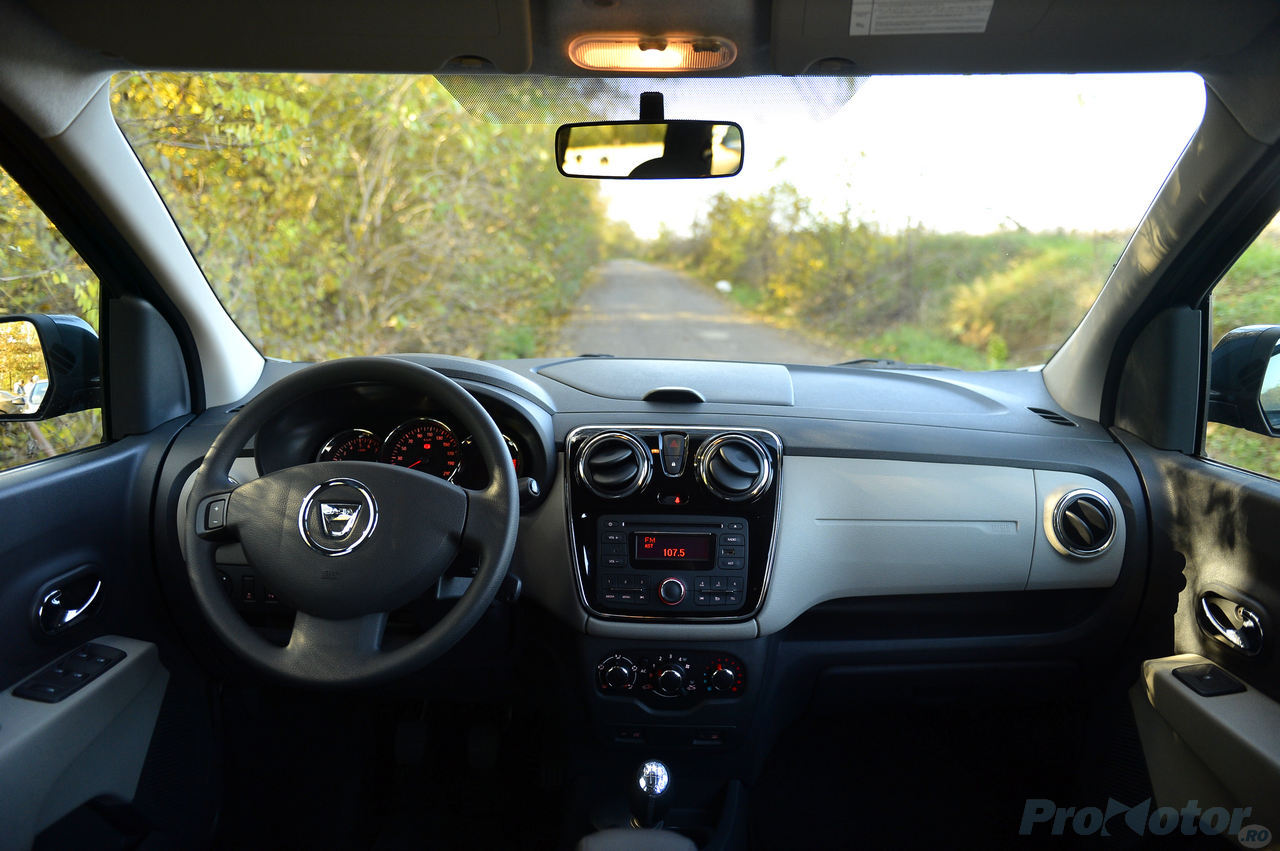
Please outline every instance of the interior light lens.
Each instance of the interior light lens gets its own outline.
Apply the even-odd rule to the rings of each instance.
[[[726,68],[736,60],[737,46],[727,38],[694,36],[669,36],[605,35],[593,34],[578,37],[569,44],[568,56],[578,67],[589,70],[653,72],[678,72],[711,71]]]

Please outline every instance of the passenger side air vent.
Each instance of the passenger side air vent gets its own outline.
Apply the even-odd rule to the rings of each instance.
[[[1051,410],[1039,408],[1029,407],[1029,411],[1054,424],[1071,427],[1078,427],[1074,421],[1059,413]]]
[[[1097,492],[1089,490],[1077,490],[1068,493],[1059,500],[1052,515],[1051,529],[1047,530],[1050,541],[1060,553],[1080,558],[1091,558],[1102,554],[1110,545],[1115,536],[1116,520],[1113,509],[1107,499]]]
[[[712,494],[726,501],[743,502],[757,498],[767,490],[773,479],[773,466],[769,454],[759,442],[743,434],[729,433],[718,435],[707,440],[698,451],[695,461],[698,475],[703,484]]]
[[[584,445],[578,459],[577,474],[581,483],[597,496],[606,499],[618,499],[629,495],[644,487],[652,475],[652,463],[649,449],[633,436],[624,432],[605,432],[594,437]]]

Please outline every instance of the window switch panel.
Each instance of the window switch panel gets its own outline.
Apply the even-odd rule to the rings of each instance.
[[[59,702],[84,686],[126,657],[126,652],[105,645],[89,643],[68,654],[40,671],[13,689],[12,694],[17,697],[48,703]]]

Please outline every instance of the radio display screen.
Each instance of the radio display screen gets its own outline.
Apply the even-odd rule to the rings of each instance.
[[[635,561],[661,562],[670,567],[685,567],[691,569],[708,567],[712,561],[715,535],[704,533],[689,534],[658,532],[633,532],[634,557]]]

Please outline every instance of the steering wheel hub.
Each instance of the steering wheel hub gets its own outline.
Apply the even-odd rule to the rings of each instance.
[[[376,500],[364,485],[354,479],[340,478],[329,480],[313,488],[304,498],[298,517],[298,527],[304,541],[314,549],[330,556],[343,556],[353,551],[371,535],[377,525],[378,511]]]

